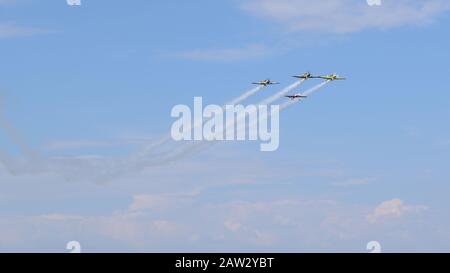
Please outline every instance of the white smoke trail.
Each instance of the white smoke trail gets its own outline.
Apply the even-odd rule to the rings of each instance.
[[[291,85],[285,88],[279,92],[268,98],[259,103],[258,105],[267,105],[272,103],[278,99],[286,95],[296,88],[298,88],[305,80],[306,79],[301,79],[303,80],[298,81]]]
[[[267,105],[275,101],[281,97],[287,94],[296,88],[298,88],[305,80],[306,79],[301,79],[303,80],[298,81],[283,89],[275,94],[264,100],[256,104],[259,105]],[[227,105],[236,105],[242,102],[249,97],[255,94],[259,91],[263,89],[265,86],[259,86],[255,88],[248,91],[239,97],[235,99],[223,106],[222,105],[222,110],[225,110]],[[213,118],[209,118],[211,119],[195,123],[193,128],[198,128]],[[225,129],[234,124],[234,120],[231,125],[231,123],[226,124]],[[240,116],[237,120],[240,120],[245,117]],[[219,133],[219,134],[224,132],[224,130],[221,131],[217,133]],[[170,136],[167,138],[171,138]],[[180,152],[184,153],[183,151]]]
[[[238,97],[234,99],[222,107],[225,108],[227,104],[228,105],[235,105],[240,103],[244,101],[248,98],[254,95],[259,91],[260,91],[266,87],[261,85],[250,90]]]
[[[202,142],[196,142],[194,141],[184,145],[179,149],[174,149],[168,153],[165,154],[152,164],[148,162],[144,166],[155,165],[159,165],[166,164],[170,162],[175,161],[194,152],[201,149]],[[227,105],[235,105],[239,104],[260,91],[266,87],[261,85],[249,90],[240,96],[234,99],[222,106],[222,110],[226,109]],[[167,134],[162,140],[157,143],[148,146],[140,153],[138,158],[134,157],[131,161],[136,162],[139,157],[141,160],[148,156],[150,152],[164,144],[172,140],[172,136]],[[286,88],[282,90],[283,93],[288,92],[297,87],[303,82],[297,82]],[[197,121],[194,123],[193,130],[201,126],[213,118],[208,118],[210,119]],[[274,98],[275,96],[271,97]],[[279,96],[275,97],[278,98]]]
[[[137,153],[121,158],[101,158],[79,157],[57,157],[33,162],[24,161],[16,162],[9,156],[5,153],[0,152],[0,160],[11,174],[46,172],[58,173],[68,179],[72,178],[74,179],[85,177],[84,173],[91,173],[86,176],[99,181],[109,181],[131,172],[143,169],[147,167],[161,166],[177,160],[181,157],[197,150],[200,147],[191,143],[176,143],[172,141],[168,147],[164,148],[172,139],[171,135],[169,134],[155,142],[151,143]],[[13,141],[28,158],[33,159],[36,155],[26,144],[16,130],[0,115],[0,128],[5,130],[9,138]],[[228,105],[234,105],[242,102],[255,94],[264,88],[264,86],[257,86],[239,96],[223,106],[223,110]],[[193,126],[203,126],[203,121]],[[176,147],[176,144],[180,144],[184,148]],[[22,163],[19,167],[16,163]],[[0,111],[2,110],[1,104]]]
[[[2,130],[11,143],[18,147],[19,150],[22,154],[23,158],[16,158],[12,156],[8,155],[7,151],[0,150],[0,161],[8,173],[12,175],[19,175],[19,174],[27,171],[33,164],[30,163],[36,162],[38,156],[37,152],[36,152],[29,147],[20,134],[8,121],[5,116],[5,111],[3,103],[3,98],[0,96],[0,134]]]
[[[313,87],[302,93],[301,92],[301,96],[309,96],[318,91],[330,82],[332,81],[328,80],[326,81],[321,83]],[[302,101],[303,100],[289,100],[280,105],[279,109],[280,113],[281,111]],[[259,119],[251,124],[249,124],[247,128],[253,126],[255,122],[264,122],[271,116],[271,112],[269,111],[267,116],[263,119]],[[241,130],[240,133],[242,132]]]
[[[289,93],[296,88],[298,88],[301,84],[305,82],[305,78],[301,80],[296,82],[285,88],[273,95],[256,104],[257,106],[260,105],[268,105],[274,102],[280,98],[280,97],[284,96]],[[240,122],[241,120],[246,118],[246,116],[245,112],[238,116],[236,121],[234,120],[230,120],[221,131],[217,132],[221,134],[225,131],[229,130],[230,127],[235,125],[235,124]],[[254,112],[253,112],[249,114],[254,114]]]
[[[0,151],[0,161],[2,164],[10,174],[15,175],[17,174],[17,169],[16,171],[17,166],[15,166],[15,165],[12,158],[4,151]]]
[[[257,105],[268,105],[279,99],[281,97],[287,94],[296,88],[298,88],[301,84],[305,82],[305,78],[301,80],[296,82],[284,88],[280,91],[273,95],[263,100],[256,104]],[[235,120],[231,120],[225,125],[223,129],[216,133],[220,134],[224,133],[224,131],[228,130],[230,127],[236,125]],[[244,113],[237,117],[237,122],[241,121],[241,120],[246,118],[246,114]],[[255,112],[253,112],[249,114],[253,114]]]
[[[50,160],[47,162],[52,172],[60,173],[67,176],[75,178],[88,170],[90,173],[99,174],[99,181],[107,182],[134,171],[139,171],[149,167],[161,166],[170,163],[197,152],[217,142],[211,142],[207,141],[183,143],[183,148],[157,153],[158,148],[168,141],[162,140],[145,147],[149,149],[143,151],[139,156],[133,155],[120,158],[87,159],[83,158],[67,159],[70,161],[62,160]],[[304,81],[299,81],[287,87],[276,94],[264,100],[260,104],[264,103],[268,104],[285,95],[300,85]],[[261,90],[264,87],[259,87],[248,91],[239,97],[230,102],[236,104],[241,102]],[[323,83],[308,90],[304,94],[311,94],[327,83]],[[281,110],[286,108],[295,103],[290,101],[280,106]],[[0,154],[0,159],[7,161],[9,160]],[[15,138],[16,142],[23,143],[20,139]],[[2,129],[4,126],[6,122],[2,122]],[[5,128],[11,129],[10,125]],[[68,168],[67,163],[70,163]]]
[[[3,102],[3,98],[0,97],[0,128],[4,131],[6,135],[13,144],[16,145],[26,158],[24,159],[31,161],[37,158],[38,156],[36,152],[30,148],[19,132],[9,123],[5,116],[5,114]],[[8,156],[3,154],[2,158],[7,158]]]
[[[3,115],[3,106],[1,100],[0,102],[0,128],[5,132],[7,136],[14,144],[18,146],[18,147],[24,155],[32,157],[33,156],[33,152],[28,146],[22,138],[15,128],[12,127]]]
[[[141,153],[139,157],[134,156],[125,158],[117,162],[117,165],[111,173],[109,173],[109,179],[105,177],[105,179],[110,180],[131,172],[143,170],[143,169],[153,167],[165,165],[177,161],[194,153],[199,152],[219,142],[209,141],[191,141],[189,142],[183,142],[180,148],[162,152],[160,154],[156,154],[155,152],[162,142],[156,143],[149,147],[153,148],[142,153]],[[295,88],[299,87],[304,81],[304,80],[295,83],[285,88],[276,94],[260,102],[260,104],[267,104],[271,103],[290,92]],[[230,102],[228,105],[236,105],[263,88],[261,87],[257,87],[247,92]],[[327,82],[319,84],[308,90],[303,94],[311,94],[324,86]],[[280,111],[297,102],[298,101],[289,101],[280,106]],[[222,132],[227,129],[231,125],[227,124],[225,128],[222,128]],[[242,116],[239,118],[246,118]],[[269,114],[267,118],[270,116],[270,111]]]
[[[192,143],[189,147],[187,147],[184,149],[177,151],[170,157],[172,162],[174,161],[198,151],[199,151],[212,145],[218,142],[212,141],[200,141]],[[298,81],[283,89],[275,94],[264,100],[258,103],[257,105],[267,105],[272,103],[281,97],[287,94],[296,88],[298,88],[306,79],[301,79],[303,80]],[[222,129],[218,131],[218,134],[222,134],[232,126],[236,124],[234,120],[227,123]],[[237,117],[237,122],[241,121],[241,120],[246,118],[246,114],[244,114]],[[323,83],[316,86],[315,88],[319,88],[324,85]],[[311,89],[306,92],[311,92],[314,88]]]
[[[309,96],[311,95],[320,89],[324,86],[331,82],[331,80],[326,80],[328,81],[323,82],[320,84],[311,88],[303,93],[302,92],[302,96]]]
[[[150,144],[143,148],[136,156],[139,157],[145,157],[149,155],[149,153],[150,153],[159,147],[171,141],[173,137],[169,134],[162,138],[158,141]],[[235,98],[229,102],[222,106],[223,111],[225,109],[227,105],[236,105],[244,101],[258,92],[265,88],[266,87],[261,85],[247,91],[238,97]],[[210,119],[206,120],[195,121],[195,123],[192,129],[196,129],[201,126],[206,122],[212,119],[211,117]]]
[[[300,94],[303,96],[309,96],[316,92],[322,88],[330,82],[332,81],[328,80],[326,81],[321,83],[309,89],[302,93]],[[244,128],[240,128],[240,130],[238,130],[237,134],[243,134],[242,130],[247,130],[247,128],[252,128],[255,124],[256,123],[260,122],[264,122],[271,116],[271,112],[269,111],[267,117],[266,115],[263,119],[259,119],[255,120],[250,124],[249,124]],[[285,109],[301,101],[302,100],[290,100],[280,105],[279,110],[280,112]],[[218,142],[206,142],[204,143],[203,143],[198,144],[204,146],[216,144]],[[234,122],[226,125],[229,126],[225,128],[226,131],[229,127],[234,126]],[[246,116],[245,115],[240,117],[241,119],[246,118]],[[238,121],[239,123],[239,117],[238,119],[237,123]],[[275,96],[271,97],[274,98]]]

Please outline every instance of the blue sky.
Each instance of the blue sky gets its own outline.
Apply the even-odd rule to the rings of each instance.
[[[0,0],[0,93],[2,97],[2,126],[0,134],[0,251],[47,251],[64,252],[67,241],[79,240],[85,251],[277,251],[364,252],[367,241],[379,240],[385,251],[450,251],[449,191],[450,129],[446,121],[450,116],[450,94],[447,89],[450,37],[450,4],[442,0],[385,0],[381,7],[370,7],[362,0],[307,1],[303,0],[142,1],[83,1],[80,7],[67,6],[66,1]],[[348,81],[331,83],[311,98],[281,112],[280,150],[272,153],[260,153],[258,143],[246,142],[221,144],[169,164],[154,166],[151,162],[127,160],[129,155],[167,134],[174,119],[169,115],[173,106],[179,104],[192,105],[194,96],[202,96],[206,103],[222,104],[251,88],[250,83],[268,77],[288,85],[295,81],[289,76],[307,71],[322,74],[336,72],[348,77]],[[269,87],[247,102],[253,103],[277,91],[277,87]],[[35,157],[20,152],[16,144],[27,145]],[[101,172],[114,173],[105,180]],[[308,81],[301,89],[315,85]]]

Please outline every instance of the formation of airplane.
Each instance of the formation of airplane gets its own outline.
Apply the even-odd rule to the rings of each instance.
[[[305,80],[317,78],[318,79],[323,79],[331,81],[340,80],[346,80],[346,78],[342,77],[341,77],[335,73],[329,75],[321,76],[315,76],[309,72],[306,72],[305,74],[293,76],[294,78],[303,79]],[[270,85],[281,84],[278,82],[273,82],[269,79],[258,82],[251,83],[253,84],[266,86]]]
[[[321,76],[316,76],[309,72],[300,75],[292,76],[295,78],[304,80],[313,79],[323,79],[328,81],[345,80],[347,79],[343,77],[341,77],[335,73],[329,75]],[[281,84],[277,82],[273,82],[269,79],[254,83],[252,84],[266,86],[278,84]],[[295,94],[286,96],[285,97],[290,99],[293,100],[299,100],[307,98],[307,96],[300,94]]]
[[[272,85],[281,84],[277,82],[273,82],[269,79],[266,79],[268,80],[264,80],[259,82],[252,83],[252,84],[265,86]]]

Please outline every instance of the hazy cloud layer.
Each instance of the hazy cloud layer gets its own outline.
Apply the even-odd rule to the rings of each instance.
[[[409,225],[414,228],[415,242],[423,235],[421,229],[429,228],[420,223],[423,218],[419,215],[411,219],[399,218],[409,209],[396,201],[388,201],[376,208],[347,205],[334,200],[278,199],[263,201],[246,201],[204,202],[205,195],[194,195],[187,193],[135,196],[128,209],[115,211],[110,214],[91,216],[55,213],[13,218],[3,217],[0,221],[0,244],[12,250],[20,246],[22,251],[33,250],[64,252],[64,244],[69,240],[78,239],[87,251],[114,251],[116,247],[104,248],[107,244],[98,244],[102,239],[116,246],[133,251],[215,251],[219,245],[221,251],[255,251],[259,250],[286,251],[364,251],[366,240],[377,239],[382,237],[402,243],[409,242],[412,238],[400,238],[405,235],[404,226]],[[394,214],[396,218],[384,218],[376,223],[366,221],[365,214],[372,209],[379,216]],[[180,200],[175,196],[184,196]],[[170,198],[170,206],[166,203]],[[382,207],[389,207],[387,211]]]
[[[382,6],[372,7],[368,6],[365,0],[336,0],[320,1],[298,0],[243,0],[240,1],[242,9],[251,14],[260,17],[276,21],[286,26],[289,31],[298,31],[302,30],[344,33],[360,31],[365,29],[374,28],[379,28],[383,29],[408,25],[413,25],[427,23],[433,20],[439,15],[450,10],[450,2],[446,0],[384,0]]]

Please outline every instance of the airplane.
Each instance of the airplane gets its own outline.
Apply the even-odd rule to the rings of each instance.
[[[314,76],[310,73],[309,72],[305,73],[303,75],[299,75],[293,76],[293,77],[301,79],[306,79],[304,80],[315,78],[319,78],[318,76]]]
[[[293,100],[298,100],[296,99],[300,100],[308,97],[300,94],[293,94],[295,95],[285,96],[285,97],[290,99]]]
[[[251,84],[266,86],[270,85],[281,84],[277,82],[273,82],[269,79],[266,80],[254,83]]]
[[[336,74],[335,73],[330,75],[325,76],[321,76],[317,77],[319,78],[331,81],[340,80],[346,80],[346,78],[340,77]]]

